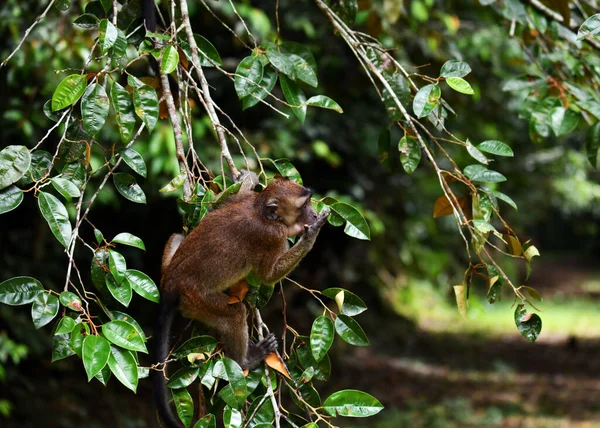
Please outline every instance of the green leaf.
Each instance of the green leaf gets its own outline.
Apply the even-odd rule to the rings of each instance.
[[[134,355],[129,351],[111,345],[111,354],[109,357],[108,364],[111,371],[120,382],[126,387],[135,393],[137,388],[138,380],[138,375],[137,364]]]
[[[566,109],[563,107],[554,107],[550,112],[549,116],[549,120],[551,127],[556,135],[556,136],[560,136],[566,134],[570,132],[576,128],[579,120],[579,115],[571,110]]]
[[[598,152],[600,144],[600,122],[596,123],[596,124],[589,128],[586,138],[585,148],[587,157],[592,167],[597,168],[597,164]]]
[[[489,161],[481,151],[477,148],[467,139],[466,144],[466,148],[469,154],[476,160],[482,163],[487,165]]]
[[[118,252],[113,249],[108,250],[109,266],[110,271],[119,286],[125,277],[125,273],[127,269],[126,265],[126,261],[124,257]]]
[[[97,244],[100,245],[103,243],[104,239],[104,237],[101,231],[97,229],[94,229],[94,235],[96,239]]]
[[[106,19],[101,19],[99,26],[99,31],[98,36],[100,49],[102,54],[106,53],[109,49],[113,47],[118,37],[118,32],[116,27],[110,21]]]
[[[334,326],[336,331],[344,341],[355,346],[369,346],[369,341],[360,325],[352,318],[346,315],[338,314],[335,320]]]
[[[287,102],[292,106],[292,111],[298,118],[303,124],[306,116],[306,111],[307,107],[305,103],[306,102],[306,98],[304,94],[299,85],[285,76],[281,75],[280,78],[280,84],[285,97]]]
[[[134,106],[130,95],[124,87],[117,82],[114,82],[111,89],[111,94],[112,104],[115,111],[115,115],[116,121],[119,127],[120,136],[123,143],[127,143],[131,141],[136,120],[135,115]],[[133,169],[138,172],[128,161],[123,154],[124,151],[128,151],[135,152],[131,149],[123,149],[120,152],[126,163]],[[144,165],[144,172],[145,170],[145,163]],[[139,174],[145,176],[145,174]]]
[[[34,297],[31,313],[32,318],[35,328],[38,329],[44,326],[54,319],[58,312],[59,308],[59,299],[55,296],[47,292],[40,292]]]
[[[507,195],[501,192],[495,190],[487,189],[486,188],[486,192],[505,202],[511,206],[516,210],[518,210],[518,208],[515,202]]]
[[[68,213],[65,207],[59,199],[49,193],[43,192],[39,192],[38,197],[38,206],[43,216],[47,222],[54,236],[67,249],[71,241],[72,229],[68,216]]]
[[[440,77],[447,78],[456,77],[461,78],[465,76],[471,72],[470,66],[466,63],[461,61],[453,60],[449,60],[442,65],[440,72]]]
[[[331,373],[331,362],[329,356],[326,354],[322,360],[318,362],[315,360],[309,345],[310,339],[302,337],[303,344],[296,349],[297,358],[301,366],[305,369],[314,368],[314,378],[323,381],[327,381]]]
[[[243,111],[257,104],[269,94],[273,89],[276,83],[278,77],[277,73],[274,68],[269,65],[263,67],[263,75],[261,80],[259,83],[259,87],[255,87],[250,93],[250,94],[242,99],[242,105]]]
[[[194,38],[196,42],[198,49],[204,53],[209,58],[220,66],[222,65],[222,61],[220,57],[218,52],[212,43],[202,36],[198,34],[194,34]],[[200,53],[198,55],[202,67],[214,67],[214,65]]]
[[[241,428],[242,424],[242,415],[240,411],[236,409],[229,406],[225,406],[223,418],[223,421],[225,425],[225,428]]]
[[[438,104],[441,97],[441,89],[437,85],[429,84],[420,89],[415,96],[413,102],[413,110],[419,119],[420,118],[425,117],[431,113]]]
[[[81,358],[82,354],[82,349],[83,341],[87,335],[89,335],[90,331],[88,325],[80,321],[74,328],[71,334],[70,345],[74,352]]]
[[[73,74],[63,79],[54,91],[52,98],[52,111],[60,110],[73,104],[82,96],[85,91],[87,84],[87,75]]]
[[[133,326],[139,334],[145,343],[147,340],[144,334],[143,330],[139,324],[134,318],[127,314],[119,311],[114,310],[109,313],[111,320],[118,320],[126,322]]]
[[[317,64],[315,59],[310,49],[300,43],[292,42],[287,41],[280,44],[280,50],[285,53],[292,54],[296,55],[304,59],[312,69],[315,74],[317,73]]]
[[[146,204],[146,197],[142,189],[136,182],[134,177],[127,173],[115,173],[113,176],[113,180],[115,187],[119,193],[127,199],[133,202]]]
[[[313,106],[333,110],[339,113],[343,113],[342,109],[337,102],[326,96],[322,95],[318,95],[310,98],[304,103],[308,106]]]
[[[348,204],[339,202],[330,205],[330,208],[334,211],[346,221],[346,225],[344,231],[346,234],[352,237],[363,240],[370,240],[370,230],[368,224],[360,212],[354,207]]]
[[[142,156],[136,151],[130,148],[124,148],[119,151],[120,155],[128,166],[137,173],[143,177],[146,177],[147,173],[147,168],[144,160]]]
[[[82,351],[82,358],[84,367],[88,378],[88,382],[107,365],[110,354],[110,345],[108,341],[102,337],[98,336],[90,335],[83,340]]]
[[[487,169],[484,165],[470,165],[464,168],[464,174],[469,178],[474,181],[481,182],[501,182],[506,181],[506,177],[499,173],[495,171]]]
[[[88,30],[97,29],[100,21],[94,14],[85,13],[76,18],[73,24],[74,26],[81,29]]]
[[[123,71],[127,64],[127,52],[128,40],[125,34],[121,29],[117,29],[117,38],[109,54],[113,62],[110,64],[118,67]]]
[[[173,72],[176,68],[179,62],[179,56],[177,47],[173,45],[168,45],[164,50],[162,55],[160,67],[161,67],[161,74],[169,74]]]
[[[131,301],[132,297],[132,287],[127,278],[123,279],[120,284],[118,284],[112,273],[107,273],[104,278],[106,288],[108,289],[110,293],[116,300],[122,304],[127,307]]]
[[[92,137],[96,136],[103,126],[108,116],[110,103],[105,90],[102,85],[101,85],[95,83],[89,86],[88,86],[83,95],[81,103],[81,111],[84,129]]]
[[[531,314],[527,312],[524,304],[519,304],[516,309],[514,315],[515,323],[521,335],[531,342],[535,342],[539,335],[541,331],[542,327],[542,321],[540,317],[536,314]]]
[[[200,369],[199,367],[184,367],[172,375],[171,375],[167,384],[167,387],[175,389],[184,388],[192,384],[198,377]]]
[[[263,65],[256,56],[248,56],[241,61],[238,66],[235,73],[234,83],[235,89],[239,99],[242,99],[250,94],[258,88],[257,86],[261,81],[263,77]]]
[[[130,74],[128,77],[128,84],[134,88],[133,101],[136,115],[142,120],[148,129],[148,133],[152,131],[158,120],[159,112],[159,107],[158,98],[155,90],[148,85],[142,83]]]
[[[384,407],[376,398],[364,392],[356,390],[343,390],[334,393],[327,398],[323,404],[323,409],[332,416],[361,417],[366,417],[374,415],[380,412]]]
[[[118,320],[105,323],[102,327],[102,334],[111,342],[125,349],[146,353],[147,351],[142,335],[132,325],[125,321]]]
[[[577,39],[580,40],[586,37],[590,37],[597,40],[600,40],[600,13],[598,13],[593,15],[586,19],[579,29],[577,35]]]
[[[498,231],[489,223],[483,220],[473,219],[472,221],[474,228],[480,232],[480,233],[485,234],[492,232],[498,233]]]
[[[331,7],[334,13],[344,21],[348,25],[352,25],[355,21],[358,10],[358,4],[357,0],[340,0],[335,2],[331,2]]]
[[[212,414],[208,414],[201,419],[197,421],[193,428],[216,428],[216,419],[214,415]]]
[[[160,295],[157,287],[150,277],[142,272],[137,270],[130,269],[126,271],[126,275],[127,279],[133,290],[138,294],[146,299],[156,303],[160,302]]]
[[[212,376],[229,381],[229,386],[232,390],[233,393],[234,403],[227,403],[231,405],[234,404],[236,408],[242,408],[245,402],[247,390],[246,380],[242,370],[236,362],[228,358],[224,358],[216,362],[213,371]]]
[[[52,186],[68,201],[71,201],[72,198],[76,198],[82,195],[80,191],[75,184],[74,184],[69,180],[65,178],[59,177],[55,177],[51,179]]]
[[[140,238],[129,233],[120,233],[113,238],[112,242],[130,246],[138,248],[145,251],[145,246],[143,242]]]
[[[175,404],[178,416],[186,428],[190,426],[192,422],[194,414],[194,405],[192,397],[186,389],[174,389],[171,391],[173,398]]]
[[[268,47],[266,50],[266,54],[270,62],[275,68],[286,76],[293,81],[297,80],[296,79],[296,70],[293,63],[290,58],[291,55],[277,51],[277,49],[273,47]]]
[[[107,386],[107,384],[111,376],[111,371],[109,365],[107,364],[102,370],[95,375],[95,378],[105,386]]]
[[[324,295],[335,300],[338,306],[338,310],[343,314],[350,316],[355,316],[367,310],[367,307],[361,298],[347,290],[340,288],[329,288],[320,292]]]
[[[417,140],[410,136],[404,135],[400,141],[398,145],[398,149],[400,153],[400,160],[404,170],[409,174],[413,173],[416,169],[421,159],[421,149]]]
[[[277,159],[275,160],[269,159],[274,166],[282,177],[286,177],[295,182],[301,185],[304,184],[300,174],[296,168],[292,164],[289,159],[283,158],[281,159]]]
[[[465,318],[467,317],[467,310],[466,287],[463,285],[454,285],[453,288],[455,295],[458,310],[462,317]]]
[[[468,82],[460,77],[450,77],[446,79],[446,83],[453,89],[458,92],[469,95],[475,94],[472,88]]]
[[[38,294],[44,289],[41,283],[33,277],[21,276],[19,277],[14,277],[0,283],[0,303],[2,303],[13,306],[22,305],[32,303]]]
[[[515,156],[511,148],[503,142],[495,140],[487,140],[477,145],[477,148],[481,151],[500,156],[511,157]]]
[[[0,151],[0,189],[4,189],[19,180],[28,170],[31,164],[31,156],[29,150],[24,146],[10,145]]]
[[[310,338],[310,345],[313,356],[317,362],[322,360],[325,355],[326,355],[332,344],[334,339],[334,325],[330,318],[325,316],[320,316],[314,320],[311,331]]]
[[[79,190],[82,187],[87,174],[83,162],[79,161],[69,163],[63,167],[62,172],[62,177],[67,178],[76,185]],[[32,157],[32,162],[35,157],[36,151]],[[51,159],[48,167],[48,171],[51,166]]]
[[[318,81],[316,73],[306,60],[300,56],[295,54],[288,54],[288,58],[293,65],[296,78],[304,82],[313,87],[318,87]]]
[[[60,336],[53,338],[52,351],[52,356],[51,361],[52,363],[68,357],[75,354],[67,335],[60,335]]]
[[[173,354],[172,354],[174,358],[181,359],[187,358],[190,353],[205,353],[212,354],[216,348],[217,342],[213,337],[209,336],[197,336],[188,340],[178,348],[177,348]]]
[[[68,316],[63,316],[58,322],[54,332],[54,335],[62,335],[70,333],[74,329],[75,325],[75,320],[72,318]]]
[[[24,198],[22,190],[15,186],[12,185],[8,187],[0,190],[0,215],[11,211],[16,208],[20,205]]]
[[[59,296],[59,300],[62,305],[72,310],[77,311],[82,311],[82,302],[80,298],[74,293],[66,291],[63,291]]]

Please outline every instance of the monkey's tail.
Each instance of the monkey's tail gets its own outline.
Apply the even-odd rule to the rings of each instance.
[[[154,335],[155,351],[155,361],[164,362],[168,356],[169,350],[169,339],[171,327],[178,304],[178,297],[166,293],[161,295],[161,299],[159,304],[158,313]],[[163,372],[152,370],[154,397],[158,412],[160,416],[168,428],[180,428],[181,425],[173,413],[169,404],[169,396],[165,378]]]

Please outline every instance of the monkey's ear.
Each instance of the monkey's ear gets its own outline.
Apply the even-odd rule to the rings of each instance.
[[[278,208],[279,204],[277,200],[273,199],[269,199],[265,205],[265,214],[268,219],[273,220],[279,220],[279,217],[276,212]]]
[[[295,207],[297,208],[301,208],[307,201],[310,197],[310,193],[309,195],[302,197],[297,198],[294,204]]]

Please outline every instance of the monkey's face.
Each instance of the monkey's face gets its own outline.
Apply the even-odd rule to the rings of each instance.
[[[286,179],[278,178],[270,184],[262,193],[266,200],[266,214],[268,218],[282,222],[288,227],[288,236],[291,237],[300,234],[306,226],[312,225],[317,220],[317,213],[312,207],[310,199],[312,192],[308,189],[296,183]]]

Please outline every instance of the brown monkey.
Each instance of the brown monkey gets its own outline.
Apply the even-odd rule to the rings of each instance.
[[[240,191],[217,209],[207,214],[185,240],[181,235],[172,235],[167,244],[162,261],[161,299],[155,334],[156,356],[159,362],[165,361],[169,349],[168,342],[169,332],[176,308],[187,318],[198,320],[215,329],[228,357],[232,358],[243,368],[253,368],[278,347],[275,337],[271,334],[257,344],[250,342],[246,317],[246,308],[242,302],[229,304],[225,290],[242,280],[252,271],[264,284],[274,284],[291,272],[312,247],[330,211],[317,215],[310,202],[311,191],[287,179],[277,178],[260,193],[251,191],[258,181],[254,173],[245,173]],[[180,426],[168,405],[167,392],[164,376],[159,372],[154,372],[155,395],[160,415],[168,426]],[[287,237],[297,236],[301,238],[290,248]]]

